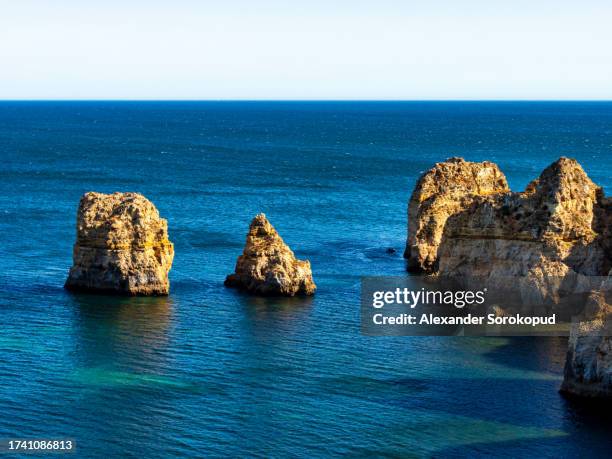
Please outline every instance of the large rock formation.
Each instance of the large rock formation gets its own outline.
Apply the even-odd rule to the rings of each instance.
[[[143,196],[137,193],[122,193],[106,194],[90,192],[81,197],[77,218],[77,237],[73,253],[73,264],[65,285],[67,289],[74,290],[132,295],[167,295],[169,291],[168,273],[171,267],[174,255],[173,244],[168,240],[167,221],[161,218],[155,206]]]
[[[562,278],[571,273],[593,276],[605,275],[610,268],[612,257],[606,246],[606,205],[602,189],[593,183],[576,160],[561,158],[544,170],[538,179],[529,184],[526,190],[518,193],[506,192],[474,197],[468,205],[447,219],[443,237],[438,250],[438,274],[448,276],[468,276],[492,279],[513,276],[541,276]]]
[[[226,286],[245,290],[249,293],[270,296],[282,296],[311,295],[317,290],[313,280],[309,261],[297,260],[293,253],[263,214],[259,214],[252,220],[243,253],[238,257],[234,274],[228,275],[225,281]]]
[[[608,274],[612,264],[612,202],[604,196],[603,190],[592,182],[578,163],[574,159],[561,158],[543,171],[539,178],[530,183],[524,192],[510,192],[499,169],[491,163],[470,163],[454,158],[444,163],[440,163],[421,177],[410,201],[407,252],[409,268],[436,274],[438,278],[475,279],[489,287],[504,287],[508,291],[519,290],[521,296],[540,308],[551,303],[553,308],[564,301],[560,291],[570,296],[591,290],[591,283]],[[582,312],[582,319],[572,326],[563,387],[564,392],[582,396],[610,396],[612,377],[610,299],[605,296],[610,289],[595,288]]]
[[[451,158],[445,162],[439,163],[420,177],[417,183],[408,205],[408,236],[404,257],[408,259],[408,268],[412,271],[423,271],[429,273],[437,271],[438,249],[446,222],[449,217],[465,209],[478,198],[509,191],[508,185],[504,175],[495,164],[487,161],[480,163],[468,162],[460,158]]]
[[[604,197],[602,189],[593,183],[575,159],[561,158],[550,166],[522,192],[510,192],[503,175],[496,165],[489,163],[470,163],[454,157],[444,163],[439,163],[421,177],[410,200],[407,249],[406,254],[410,269],[451,276],[522,276],[540,273],[548,275],[564,276],[572,270],[585,275],[603,275],[610,267],[612,259],[610,244],[611,203]]]

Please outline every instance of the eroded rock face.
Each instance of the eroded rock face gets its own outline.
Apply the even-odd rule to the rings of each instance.
[[[421,177],[417,183],[408,205],[408,236],[404,257],[408,259],[408,270],[431,273],[437,270],[438,252],[447,218],[465,209],[479,197],[484,197],[497,193],[510,191],[504,175],[495,164],[487,161],[480,163],[468,162],[460,158],[452,158],[444,162],[438,163]]]
[[[609,277],[600,291],[594,292],[590,295],[587,307],[588,318],[572,325],[564,372],[564,378],[561,388],[562,392],[569,395],[583,397],[612,399],[612,313],[611,298],[612,278]]]
[[[242,289],[253,294],[269,296],[280,296],[313,295],[316,289],[313,279],[309,261],[298,260],[263,214],[259,214],[251,222],[243,254],[238,257],[234,274],[228,275],[225,281],[225,286]]]
[[[484,170],[478,165],[467,166],[457,159],[438,164],[421,178],[410,201],[409,233],[407,255],[411,264],[418,269],[444,277],[484,281],[490,287],[500,287],[519,291],[529,304],[544,307],[545,303],[555,305],[562,300],[558,292],[580,293],[585,285],[609,274],[612,263],[612,201],[604,196],[602,189],[594,184],[576,161],[568,158],[561,158],[544,170],[539,178],[530,183],[524,192],[508,191],[505,180],[496,182],[494,178],[502,175],[495,165],[487,165],[485,174],[487,187],[483,188],[469,181],[470,171]],[[605,288],[596,288],[589,297],[582,321],[572,326],[562,391],[578,396],[609,397],[612,392],[612,324],[610,318],[610,277]]]
[[[572,272],[591,277],[605,275],[610,267],[611,257],[606,245],[607,211],[604,205],[605,200],[601,188],[594,184],[575,160],[562,157],[543,171],[539,178],[531,183],[523,193],[505,192],[476,197],[460,211],[447,218],[443,236],[438,252],[438,274],[449,276],[471,276],[483,278],[526,276],[543,276],[561,278]]]
[[[90,192],[81,197],[77,217],[77,237],[73,253],[73,264],[65,285],[66,289],[127,295],[167,295],[169,291],[168,273],[171,267],[174,255],[173,244],[168,240],[167,221],[161,218],[155,206],[143,196],[137,193],[122,193],[106,194]]]

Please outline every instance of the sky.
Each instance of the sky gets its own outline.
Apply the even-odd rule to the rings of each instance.
[[[459,100],[472,99],[612,99],[612,1],[606,0],[487,0],[351,0],[223,0],[147,0],[0,0],[0,99],[292,99]]]

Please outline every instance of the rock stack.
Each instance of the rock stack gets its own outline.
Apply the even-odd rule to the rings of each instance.
[[[454,158],[445,163],[440,163],[421,177],[410,200],[407,251],[409,269],[449,276],[477,276],[487,278],[498,276],[524,276],[541,273],[550,276],[563,276],[571,271],[590,276],[604,275],[612,263],[609,233],[610,206],[601,189],[591,181],[579,164],[573,159],[561,158],[543,171],[539,178],[530,183],[525,192],[511,192],[501,171],[492,163],[470,163]]]
[[[167,295],[169,291],[168,273],[171,267],[174,255],[173,244],[168,240],[167,221],[161,218],[155,206],[139,193],[122,193],[106,194],[90,192],[81,197],[77,217],[77,236],[73,254],[73,264],[64,287],[70,290],[85,291],[126,295]]]
[[[588,300],[585,319],[572,324],[561,392],[571,396],[594,398],[612,399],[612,278],[610,275],[600,290],[591,293]]]
[[[310,262],[296,259],[294,254],[267,219],[264,214],[259,214],[251,222],[243,254],[238,257],[235,269],[235,273],[228,275],[225,281],[225,286],[242,289],[252,294],[267,296],[282,296],[313,295],[317,287],[313,282]]]
[[[506,276],[546,276],[563,277],[573,272],[588,276],[603,276],[609,270],[612,259],[605,245],[604,198],[602,189],[593,183],[576,160],[561,158],[543,171],[539,178],[530,183],[525,191],[516,193],[508,192],[477,198],[466,208],[449,218],[444,231],[444,239],[439,248],[439,273],[443,275],[460,276],[474,275],[491,278]]]
[[[536,290],[528,295],[540,302],[548,301],[557,302],[561,284],[566,289],[573,284],[579,288],[581,280],[607,275],[612,265],[612,202],[605,197],[602,189],[593,183],[578,163],[573,159],[561,158],[545,169],[539,178],[530,183],[524,192],[511,192],[503,175],[497,166],[489,162],[469,163],[457,157],[437,164],[420,178],[409,202],[408,240],[405,255],[408,260],[408,269],[450,278],[477,279],[495,287],[523,279]],[[609,334],[610,310],[601,291],[594,289],[590,301],[599,307],[591,307],[590,314],[572,328],[563,388],[568,394],[610,396],[612,377],[611,341]]]
[[[438,163],[430,170],[421,176],[409,201],[408,208],[408,236],[404,257],[408,259],[408,267],[410,271],[431,273],[437,270],[438,250],[447,219],[451,216],[467,208],[478,198],[510,191],[505,177],[496,164],[486,161],[481,163],[469,162],[459,158],[452,158],[444,162]]]

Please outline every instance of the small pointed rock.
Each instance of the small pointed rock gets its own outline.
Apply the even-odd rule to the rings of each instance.
[[[306,260],[298,260],[290,249],[267,219],[264,214],[259,214],[252,220],[247,237],[243,254],[238,257],[234,273],[227,276],[224,284],[228,287],[241,289],[250,293],[265,296],[282,296],[313,295],[317,287],[313,282],[310,262]]]

